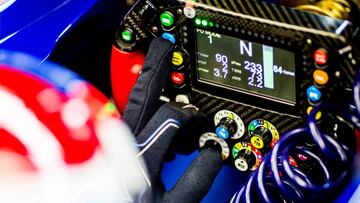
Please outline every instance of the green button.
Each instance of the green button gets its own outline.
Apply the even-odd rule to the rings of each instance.
[[[133,39],[133,34],[132,32],[128,30],[124,30],[121,34],[122,39],[126,42],[131,42]]]
[[[206,27],[208,25],[208,21],[203,19],[201,22],[202,26]]]
[[[164,12],[160,15],[160,20],[163,26],[164,25],[165,27],[169,27],[173,25],[174,23],[174,16],[172,15],[173,14],[167,11],[166,11]]]
[[[197,25],[201,25],[201,19],[200,18],[196,18],[195,21],[196,26]]]

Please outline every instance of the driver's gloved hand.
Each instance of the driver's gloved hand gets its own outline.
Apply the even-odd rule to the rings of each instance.
[[[196,107],[190,104],[174,103],[169,103],[162,105],[159,99],[161,92],[166,80],[171,64],[173,46],[169,41],[159,38],[155,38],[151,44],[141,73],[130,95],[123,117],[136,137],[138,143],[139,151],[138,157],[142,157],[145,161],[148,171],[146,178],[149,186],[143,193],[139,195],[139,201],[146,202],[198,202],[205,196],[218,172],[221,168],[223,162],[221,153],[211,148],[202,149],[199,155],[192,163],[187,170],[170,191],[166,191],[160,176],[164,158],[168,151],[170,145],[174,139],[175,135],[189,140],[189,145],[197,145],[198,140],[194,139],[199,137],[199,129],[208,127],[209,121],[203,113],[199,112]]]

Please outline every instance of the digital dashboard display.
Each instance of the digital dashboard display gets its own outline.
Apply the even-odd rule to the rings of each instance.
[[[276,101],[289,103],[294,106],[296,102],[295,57],[295,53],[282,49],[232,37],[200,29],[196,29],[197,49],[197,66],[198,80],[212,84],[237,90],[249,94],[267,98]]]

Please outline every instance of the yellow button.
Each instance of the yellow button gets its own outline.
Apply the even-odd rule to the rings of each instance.
[[[173,54],[172,63],[176,66],[180,66],[183,62],[183,57],[181,53],[179,52],[174,52]]]
[[[329,78],[327,73],[325,71],[321,70],[315,70],[313,74],[313,78],[316,83],[320,85],[324,85],[328,82]]]
[[[261,138],[257,136],[252,136],[254,137],[251,137],[250,141],[253,146],[258,149],[262,149],[264,147],[264,143],[262,139]]]
[[[320,119],[322,115],[321,111],[320,111],[316,113],[315,118],[317,120],[319,120]],[[307,114],[309,115],[313,108],[314,107],[310,106],[307,108]]]

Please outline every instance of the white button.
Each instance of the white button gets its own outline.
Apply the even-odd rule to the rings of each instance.
[[[244,159],[240,158],[239,158],[235,160],[235,165],[238,170],[243,171],[247,171],[248,169],[248,165]]]
[[[191,19],[195,17],[196,13],[195,9],[191,7],[184,7],[183,12],[186,17]]]
[[[190,103],[189,97],[188,96],[183,94],[180,94],[175,97],[175,101],[178,102],[188,104]]]
[[[160,100],[166,102],[170,102],[170,98],[169,98],[165,96],[161,95],[159,99]]]

